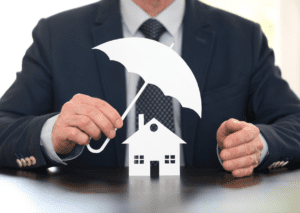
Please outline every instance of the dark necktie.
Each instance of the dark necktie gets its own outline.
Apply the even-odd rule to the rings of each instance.
[[[138,130],[138,114],[144,114],[144,120],[145,124],[153,118],[155,118],[166,127],[175,133],[174,121],[174,117],[172,97],[165,97],[161,90],[156,86],[149,83],[139,98],[136,103],[136,130]],[[164,27],[160,22],[154,19],[149,19],[143,23],[139,30],[144,34],[146,38],[152,39],[158,41],[160,36],[164,33],[166,29]],[[144,83],[144,80],[141,78],[139,78],[137,89],[137,94],[139,90],[140,90]],[[155,61],[152,62],[155,63]]]

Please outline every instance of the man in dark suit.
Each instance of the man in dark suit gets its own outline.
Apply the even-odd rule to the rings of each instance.
[[[136,10],[144,19],[154,17],[161,21],[167,30],[158,41],[166,44],[172,40],[180,47],[177,51],[191,68],[200,87],[202,102],[202,119],[198,118],[192,110],[174,106],[175,133],[188,143],[183,148],[183,161],[181,165],[205,168],[223,168],[237,177],[250,175],[254,170],[271,169],[283,166],[293,166],[300,162],[299,152],[300,148],[300,101],[281,77],[280,69],[274,65],[273,51],[268,48],[267,41],[258,24],[221,10],[206,5],[196,0],[158,0],[156,5],[153,1],[133,0],[103,0],[97,3],[61,13],[40,21],[33,32],[34,43],[27,51],[23,59],[22,72],[17,73],[17,79],[0,100],[0,167],[11,167],[29,168],[67,164],[74,167],[105,166],[125,166],[126,147],[121,144],[130,134],[131,123],[123,122],[120,117],[129,101],[130,82],[123,66],[119,63],[110,61],[103,52],[92,50],[93,47],[111,40],[131,36],[142,37],[138,29],[141,19],[128,9]],[[104,137],[99,141],[90,141],[89,137],[98,140],[102,133],[113,139],[101,154],[91,154],[84,146],[90,143],[92,147],[99,148]],[[113,128],[120,128],[116,133]]]

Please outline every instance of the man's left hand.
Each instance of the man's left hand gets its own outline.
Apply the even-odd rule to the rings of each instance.
[[[217,141],[218,145],[221,150],[220,157],[223,161],[223,165],[222,165],[224,169],[231,172],[234,177],[239,177],[248,176],[252,174],[254,168],[258,166],[258,163],[260,159],[261,152],[264,146],[263,142],[259,134],[259,129],[254,125],[243,121],[239,121],[235,119],[229,119],[221,124],[217,132]]]

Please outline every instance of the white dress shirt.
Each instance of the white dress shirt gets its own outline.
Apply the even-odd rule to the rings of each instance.
[[[181,51],[183,31],[183,24],[182,24],[185,8],[185,0],[174,0],[168,7],[155,17],[167,30],[160,36],[159,42],[168,46],[174,43],[173,49],[181,56]],[[122,20],[123,36],[124,38],[133,37],[145,37],[138,29],[145,21],[152,17],[149,15],[131,0],[120,0],[120,8]],[[76,145],[74,149],[62,159],[55,153],[52,143],[52,130],[57,117],[58,115],[47,120],[42,128],[41,137],[41,146],[43,146],[46,153],[53,161],[66,165],[66,161],[77,158],[83,151],[84,147]],[[127,95],[127,107],[136,95],[136,89],[139,77],[138,74],[130,73],[125,69]],[[181,127],[180,104],[177,100],[173,98],[175,134],[181,138]],[[128,127],[127,130],[127,139],[135,132],[135,106],[133,106],[126,118]],[[260,162],[261,162],[268,152],[268,146],[263,136],[260,134],[265,146],[262,152]],[[185,165],[184,161],[183,148],[184,144],[181,144],[180,153],[180,167]],[[126,145],[125,166],[129,166],[128,159],[128,145]],[[220,163],[223,163],[219,156],[219,150],[217,146],[217,153]]]
[[[182,23],[184,14],[185,6],[185,0],[176,0],[168,6],[168,7],[155,17],[166,29],[165,33],[162,34],[159,40],[159,42],[166,45],[170,47],[173,42],[174,44],[173,50],[177,52],[181,56],[182,32],[183,27]],[[152,17],[143,10],[131,0],[120,0],[120,8],[122,17],[123,35],[124,38],[131,37],[145,37],[142,32],[139,31],[139,27],[147,20]],[[126,71],[127,99],[127,106],[129,106],[131,102],[134,98],[136,94],[136,90],[139,77],[139,75],[132,73]],[[174,117],[175,133],[177,136],[181,137],[180,110],[180,105],[178,101],[173,98]],[[127,117],[127,122],[128,126],[127,133],[127,139],[135,132],[135,104],[130,111]],[[129,166],[128,161],[129,158],[128,153],[128,145],[126,144],[125,166]],[[181,145],[180,153],[181,159],[181,166],[184,166],[183,145]]]

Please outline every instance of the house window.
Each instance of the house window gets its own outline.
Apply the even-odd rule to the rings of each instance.
[[[158,128],[159,127],[155,124],[153,124],[150,126],[150,130],[153,132],[156,132]]]
[[[144,155],[135,155],[134,158],[134,164],[144,164]]]
[[[165,164],[170,164],[168,163],[175,164],[175,155],[165,155]]]

